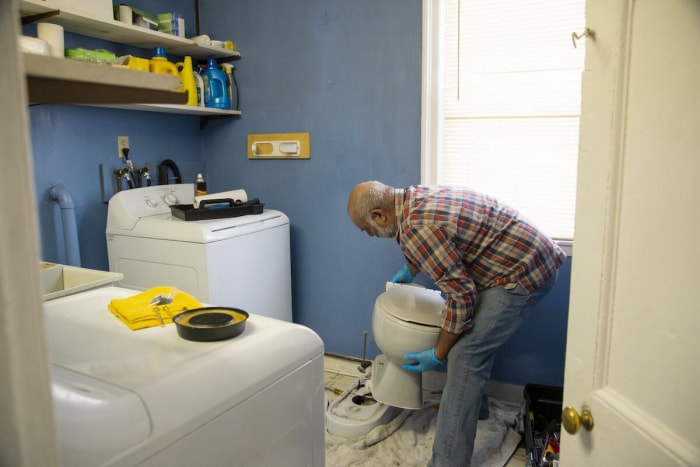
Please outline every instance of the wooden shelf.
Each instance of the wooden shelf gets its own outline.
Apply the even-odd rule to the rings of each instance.
[[[127,103],[184,104],[186,100],[186,93],[176,91],[181,87],[180,79],[174,76],[113,67],[108,65],[84,62],[62,58],[24,53],[24,62],[30,104],[123,104]]]
[[[63,26],[65,31],[146,49],[151,49],[156,46],[163,46],[171,54],[181,56],[189,55],[194,59],[203,60],[211,57],[223,61],[235,60],[241,57],[239,52],[217,47],[199,44],[189,39],[159,32],[136,26],[126,24],[112,19],[92,18],[75,11],[60,9],[57,15],[41,20]],[[57,7],[52,7],[50,1],[20,0],[20,12],[23,17],[57,11]]]
[[[194,106],[171,104],[118,104],[114,105],[104,105],[100,106],[120,109],[133,110],[156,112],[181,114],[196,115],[203,117],[231,117],[240,116],[242,112],[235,110],[225,110],[213,108]]]
[[[200,115],[200,127],[207,119],[240,116],[241,111],[223,110],[185,105],[186,93],[176,91],[182,86],[179,78],[174,76],[132,70],[62,58],[28,54],[24,54],[25,66],[30,104],[81,104],[105,107],[165,113]],[[23,18],[49,13],[53,15],[40,20],[61,25],[66,31],[116,43],[125,44],[149,50],[156,46],[164,46],[169,54],[181,56],[189,55],[197,61],[212,57],[222,62],[239,59],[241,55],[236,51],[199,44],[191,40],[119,22],[110,18],[94,18],[70,9],[59,9],[49,0],[20,0],[20,13]]]

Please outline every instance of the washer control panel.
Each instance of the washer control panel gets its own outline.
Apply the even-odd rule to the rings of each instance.
[[[192,204],[194,197],[194,187],[193,183],[183,184],[161,185],[124,190],[117,193],[110,199],[109,206],[110,213],[120,219],[117,223],[125,225],[132,224],[141,218],[171,213],[171,206],[179,204]]]

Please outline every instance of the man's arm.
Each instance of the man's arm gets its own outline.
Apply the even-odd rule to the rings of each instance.
[[[456,334],[441,330],[436,344],[435,345],[435,355],[438,359],[443,361],[447,358],[449,351],[459,338],[461,334]]]

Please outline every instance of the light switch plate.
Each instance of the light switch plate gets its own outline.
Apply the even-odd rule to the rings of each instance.
[[[247,141],[247,153],[249,159],[310,159],[310,133],[269,133],[267,134],[248,134]]]

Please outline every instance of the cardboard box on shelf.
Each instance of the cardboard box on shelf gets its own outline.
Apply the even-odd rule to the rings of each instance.
[[[180,37],[185,37],[185,22],[183,17],[180,13],[172,12],[167,13],[161,13],[157,15],[158,31]]]

